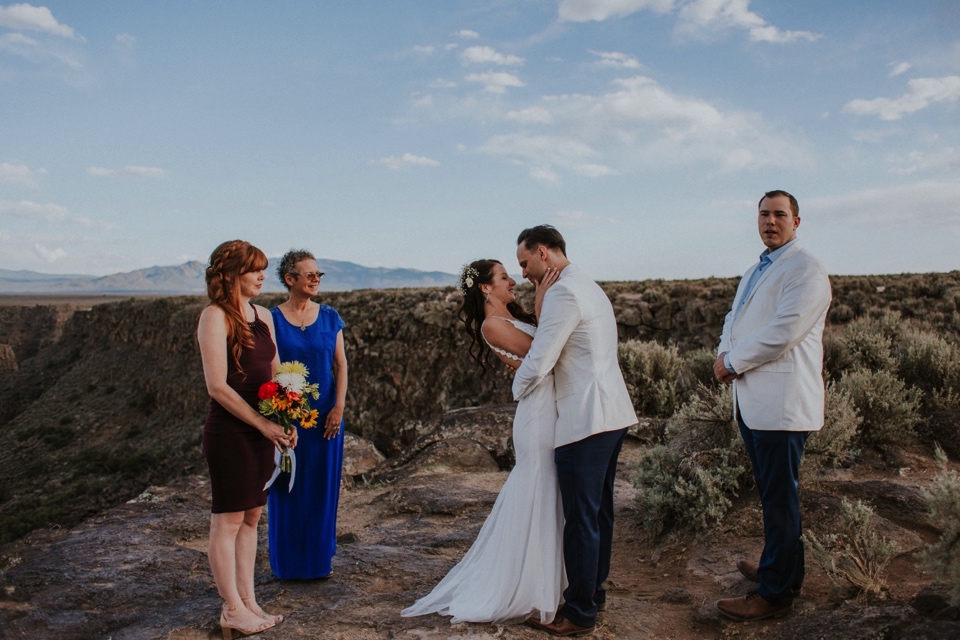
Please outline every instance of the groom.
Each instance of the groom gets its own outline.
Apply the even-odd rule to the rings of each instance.
[[[628,426],[638,422],[619,367],[617,328],[611,303],[601,288],[566,257],[564,237],[552,226],[542,225],[524,230],[518,237],[517,257],[523,276],[538,285],[549,271],[559,271],[559,277],[544,295],[538,328],[528,354],[517,369],[513,385],[513,397],[519,401],[553,370],[558,416],[555,439],[555,459],[565,519],[562,551],[569,585],[563,595],[565,603],[552,623],[541,623],[536,615],[527,623],[557,636],[580,635],[594,631],[598,611],[605,607],[606,595],[604,585],[610,570],[614,513],[613,492],[617,461]]]

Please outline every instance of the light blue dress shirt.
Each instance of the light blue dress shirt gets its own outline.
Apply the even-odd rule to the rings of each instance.
[[[786,248],[791,244],[796,241],[795,237],[794,239],[771,252],[768,248],[759,257],[760,263],[752,273],[744,289],[744,291],[734,312],[734,320],[738,315],[763,272],[776,260],[780,257]],[[724,359],[724,366],[732,373],[737,373],[730,363],[729,354],[725,354]]]

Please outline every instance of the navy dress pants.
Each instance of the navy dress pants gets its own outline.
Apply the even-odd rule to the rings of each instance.
[[[613,536],[614,509],[613,493],[617,462],[627,429],[595,434],[585,439],[554,449],[565,521],[563,536],[563,551],[565,568],[569,584],[563,595],[565,603],[559,613],[576,624],[586,626],[595,624],[599,605],[605,602],[606,594],[603,584],[609,575]]]
[[[801,538],[802,528],[798,488],[800,463],[809,431],[770,431],[750,429],[744,422],[738,411],[738,424],[752,467],[753,474],[761,498],[765,544],[760,558],[758,575],[760,583],[756,593],[772,604],[789,605],[793,599],[792,589],[801,587],[805,573],[804,550]]]

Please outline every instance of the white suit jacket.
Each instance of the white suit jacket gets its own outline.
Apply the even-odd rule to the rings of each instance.
[[[794,240],[759,278],[739,314],[734,317],[746,284],[759,262],[746,272],[740,282],[731,312],[726,315],[718,353],[728,352],[730,364],[741,377],[733,382],[734,408],[739,410],[745,424],[755,430],[815,431],[822,427],[824,420],[823,346],[822,336],[831,296],[829,278],[822,264]]]
[[[603,290],[572,263],[562,270],[559,279],[545,294],[538,327],[529,351],[516,372],[513,384],[513,396],[518,400],[526,395],[553,370],[558,416],[555,438],[555,448],[578,441],[597,433],[620,429],[638,423],[619,365],[617,327],[612,305]]]

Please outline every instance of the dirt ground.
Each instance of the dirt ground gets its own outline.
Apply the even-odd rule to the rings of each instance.
[[[939,535],[927,519],[920,488],[937,472],[929,450],[864,453],[854,468],[806,474],[801,491],[805,528],[822,534],[838,528],[840,496],[860,498],[874,506],[877,531],[898,543],[902,551],[887,568],[888,598],[872,602],[859,601],[836,589],[807,553],[807,578],[793,614],[783,619],[743,624],[720,619],[713,605],[718,598],[746,593],[752,586],[735,569],[738,558],[757,558],[762,546],[760,509],[752,491],[740,496],[722,523],[699,535],[667,536],[652,541],[639,527],[631,476],[644,447],[636,440],[628,439],[622,452],[616,494],[617,519],[607,606],[592,637],[646,640],[744,639],[943,640],[960,638],[960,620],[943,616],[942,596],[936,620],[914,598],[932,582],[919,561],[922,550]],[[399,611],[430,591],[472,544],[507,476],[478,442],[448,439],[442,452],[402,466],[386,483],[347,487],[342,491],[333,577],[326,580],[279,581],[269,571],[265,521],[261,523],[256,594],[265,609],[287,615],[283,624],[260,635],[263,639],[400,640],[455,639],[543,639],[545,634],[522,625],[452,624],[438,614],[404,619]],[[0,548],[0,639],[29,638],[140,640],[144,638],[191,640],[218,638],[219,601],[210,573],[206,553],[209,518],[209,481],[204,476],[187,476],[165,487],[153,487],[134,500],[104,512],[71,529],[40,530]]]
[[[758,557],[762,544],[760,505],[753,495],[741,496],[723,524],[699,536],[650,540],[637,526],[634,508],[635,488],[627,481],[642,449],[639,443],[628,440],[622,456],[616,495],[617,519],[612,573],[608,585],[608,606],[593,637],[670,640],[737,638],[807,638],[896,637],[881,630],[899,624],[882,619],[911,617],[906,604],[931,580],[918,566],[917,552],[936,535],[918,522],[917,531],[902,529],[881,518],[886,533],[899,541],[904,552],[888,567],[889,598],[880,606],[846,604],[822,571],[808,558],[808,576],[792,617],[747,624],[726,621],[717,615],[713,604],[718,598],[747,593],[753,585],[741,577],[735,567],[737,559]],[[339,520],[340,544],[333,577],[327,581],[278,582],[266,576],[262,591],[265,608],[285,613],[289,618],[279,627],[261,635],[265,638],[461,638],[545,638],[545,634],[521,625],[452,624],[438,614],[410,619],[399,616],[400,610],[430,590],[470,545],[507,474],[494,472],[421,476],[389,486],[344,491]],[[815,483],[803,505],[808,522],[838,507],[838,500],[829,499],[829,485],[853,480],[846,472],[833,472]],[[929,480],[934,470],[929,460],[920,455],[907,458],[912,467],[871,472],[856,479],[861,483],[885,477],[920,485]],[[169,631],[165,637],[181,639],[216,636],[211,610],[210,625]],[[454,497],[435,513],[410,513],[412,503],[430,500],[423,495]],[[880,619],[875,630],[855,618],[871,615]],[[853,635],[844,625],[863,629],[864,636]],[[202,547],[203,540],[195,540],[193,546]]]

